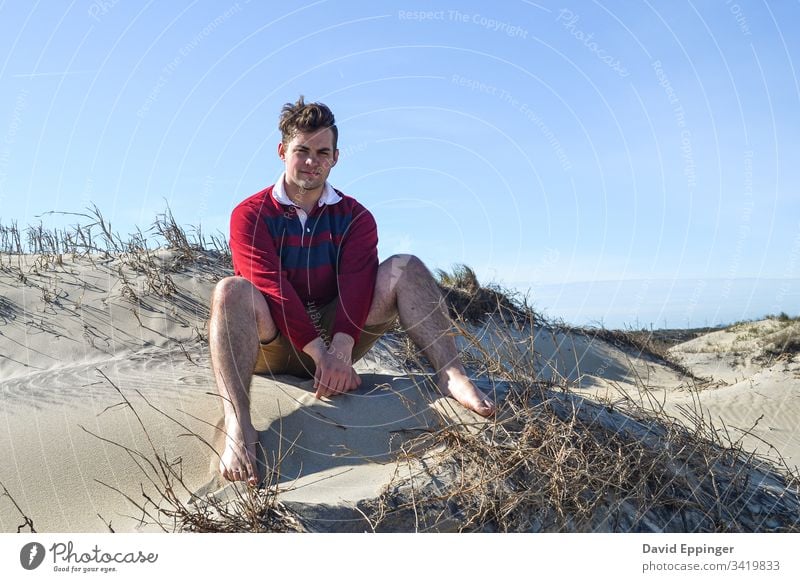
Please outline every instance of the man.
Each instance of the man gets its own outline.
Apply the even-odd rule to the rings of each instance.
[[[420,259],[409,255],[395,255],[378,265],[376,224],[371,214],[352,198],[332,188],[326,179],[338,159],[338,131],[331,109],[320,103],[305,104],[302,95],[296,103],[283,106],[279,127],[283,136],[277,151],[286,168],[276,184],[246,199],[232,212],[230,240],[235,276],[222,279],[213,291],[209,338],[212,366],[224,409],[225,446],[219,468],[226,480],[258,483],[255,446],[259,439],[251,421],[248,392],[253,373],[290,374],[313,377],[316,398],[333,397],[355,390],[362,382],[352,366],[397,319],[435,368],[439,390],[484,417],[494,413],[494,405],[470,381],[458,357],[449,319],[436,283]]]

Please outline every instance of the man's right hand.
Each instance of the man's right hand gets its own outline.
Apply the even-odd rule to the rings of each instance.
[[[328,397],[349,392],[358,388],[361,383],[361,379],[350,364],[332,354],[326,352],[325,356],[316,362],[316,368],[314,386],[316,390],[315,394],[316,398]]]
[[[353,391],[361,385],[361,379],[352,367],[351,357],[347,350],[332,349],[328,351],[320,337],[306,346],[303,351],[310,355],[315,363],[316,369],[314,378],[315,398],[328,397]]]

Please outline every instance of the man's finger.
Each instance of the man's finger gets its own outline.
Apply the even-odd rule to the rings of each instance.
[[[320,399],[320,375],[321,373],[319,367],[317,367],[314,373],[314,378],[313,386],[315,390],[315,397]]]
[[[342,378],[339,376],[337,374],[331,382],[331,391],[336,394],[344,393],[344,384]]]
[[[347,393],[355,389],[354,380],[351,373],[347,373],[342,376],[341,381],[341,389],[342,393]]]
[[[317,367],[315,374],[315,381],[314,385],[316,389],[315,396],[318,399],[323,397],[327,395],[327,391],[326,380],[320,367]]]

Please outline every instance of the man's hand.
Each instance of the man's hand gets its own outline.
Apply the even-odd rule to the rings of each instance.
[[[326,349],[322,340],[318,338],[304,347],[304,351],[312,357],[316,366],[314,381],[315,394],[316,398],[328,397],[348,392],[357,389],[361,383],[361,379],[352,367],[352,350],[354,342],[353,338],[346,334],[339,333],[334,336],[330,349]]]

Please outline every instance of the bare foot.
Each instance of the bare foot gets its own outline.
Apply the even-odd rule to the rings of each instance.
[[[454,398],[464,406],[482,416],[487,417],[495,413],[495,404],[473,384],[463,371],[451,368],[441,374],[438,383],[441,392],[445,395]]]
[[[225,449],[221,457],[219,467],[220,472],[224,478],[230,481],[246,481],[250,485],[257,485],[259,478],[256,459],[256,445],[258,441],[258,434],[252,426],[242,427],[237,423],[226,429]]]

